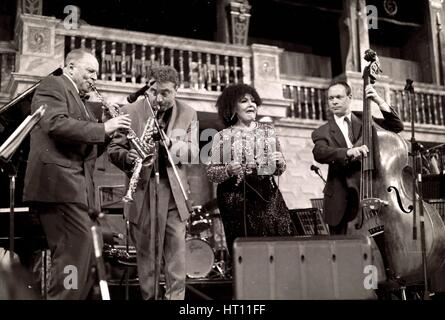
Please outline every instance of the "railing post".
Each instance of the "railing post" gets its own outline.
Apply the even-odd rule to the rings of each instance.
[[[250,47],[252,48],[253,70],[252,69],[253,77],[253,84],[261,96],[267,98],[278,99],[283,98],[282,91],[282,84],[280,79],[279,60],[279,56],[283,50],[278,47],[258,44],[254,44]]]
[[[279,56],[283,50],[275,46],[271,46],[256,44],[251,45],[252,53],[252,62],[253,85],[256,89],[264,101],[264,105],[270,104],[267,111],[269,116],[286,117],[288,108],[290,108],[291,103],[290,99],[286,100],[283,96],[283,92],[282,83],[280,78],[279,61]]]
[[[17,43],[18,55],[16,72],[28,75],[43,76],[53,71],[57,68],[63,66],[64,56],[65,52],[64,37],[56,36],[56,25],[61,21],[55,18],[35,15],[21,14],[18,18],[19,20],[16,25],[15,34],[15,39]]]

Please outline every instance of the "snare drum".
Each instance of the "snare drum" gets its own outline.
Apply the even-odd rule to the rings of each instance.
[[[213,267],[215,259],[214,253],[212,248],[206,241],[199,238],[190,238],[186,240],[186,273],[189,278],[204,278],[209,274]]]

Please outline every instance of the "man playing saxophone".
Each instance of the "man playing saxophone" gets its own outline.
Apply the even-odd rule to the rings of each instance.
[[[176,98],[177,90],[179,83],[177,70],[169,66],[154,67],[151,72],[147,97],[151,105],[145,100],[139,100],[122,108],[132,119],[132,128],[139,137],[145,134],[152,135],[155,131],[147,122],[152,113],[149,108],[156,106],[158,109],[157,116],[159,124],[166,134],[165,145],[159,147],[156,153],[159,176],[158,190],[156,190],[155,172],[157,166],[151,165],[139,167],[140,173],[133,178],[132,185],[137,182],[133,199],[125,208],[125,214],[130,223],[130,234],[137,251],[138,270],[141,292],[144,299],[156,299],[155,294],[156,289],[155,258],[163,262],[163,272],[165,276],[166,289],[164,299],[179,300],[184,299],[186,271],[185,266],[185,236],[186,224],[189,214],[181,188],[173,169],[166,156],[166,147],[180,159],[196,158],[199,150],[196,129],[197,117],[196,111],[186,104]],[[131,147],[126,134],[122,132],[115,135],[107,149],[112,163],[128,174],[128,179],[132,174],[134,164],[140,157],[137,151]],[[180,162],[175,164],[182,184],[188,193],[188,184],[185,166]]]

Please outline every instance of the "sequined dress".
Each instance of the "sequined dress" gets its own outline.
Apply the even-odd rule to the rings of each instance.
[[[268,236],[286,236],[295,235],[295,230],[288,209],[273,177],[275,175],[281,175],[285,170],[286,165],[279,166],[269,160],[270,152],[280,151],[280,146],[275,134],[275,128],[269,124],[256,123],[256,129],[250,130],[233,127],[227,128],[217,133],[213,140],[210,163],[207,168],[207,174],[210,181],[217,183],[217,200],[223,223],[228,247],[231,253],[235,238],[247,236],[259,237]],[[243,165],[243,176],[229,176],[225,167],[232,159]]]

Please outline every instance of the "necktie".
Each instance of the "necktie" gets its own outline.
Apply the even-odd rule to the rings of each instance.
[[[352,128],[352,124],[349,118],[347,117],[345,117],[344,120],[347,124],[348,130],[348,137],[352,145],[354,142],[354,136]]]

